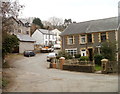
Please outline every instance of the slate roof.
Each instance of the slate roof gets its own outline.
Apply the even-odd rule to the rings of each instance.
[[[28,35],[19,34],[18,36],[17,34],[17,38],[21,41],[28,42],[35,42],[35,40],[31,37]]]
[[[75,34],[88,33],[97,32],[101,32],[113,30],[117,30],[118,24],[118,18],[116,17],[112,17],[110,18],[95,20],[87,21],[83,22],[70,24],[64,31],[64,32],[61,33],[61,36],[66,35]]]
[[[53,35],[55,34],[51,31],[44,29],[38,29],[41,33],[45,34],[49,34]]]

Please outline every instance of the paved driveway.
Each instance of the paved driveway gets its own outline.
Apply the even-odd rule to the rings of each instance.
[[[16,68],[12,68],[8,70],[5,70],[12,74],[12,79],[14,79],[14,84],[5,90],[8,92],[117,92],[118,90],[118,79],[116,75],[107,75],[90,73],[74,72],[66,71],[55,69],[48,69],[47,66],[46,57],[47,53],[41,53],[43,54],[38,54],[34,57],[26,57],[20,56],[20,59],[16,60],[11,64]]]

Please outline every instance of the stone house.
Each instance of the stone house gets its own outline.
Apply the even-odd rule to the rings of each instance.
[[[9,24],[9,31],[7,33],[12,35],[12,34],[16,35],[19,40],[19,47],[18,48],[14,48],[16,49],[15,52],[22,53],[26,50],[34,50],[34,44],[35,40],[30,37],[30,28],[29,23],[24,23],[20,20],[13,17],[9,17],[11,18],[8,18],[6,22]]]
[[[112,42],[117,40],[116,38],[118,22],[118,18],[116,17],[112,17],[110,18],[101,19],[88,21],[83,22],[70,24],[65,30],[65,31],[61,33],[62,45],[62,50],[65,50],[72,55],[77,54],[81,54],[81,56],[89,56],[89,57],[92,62],[93,56],[96,53],[100,53],[100,49],[101,43],[107,40],[113,41]]]
[[[13,17],[9,17],[11,18],[8,18],[6,22],[11,25],[10,26],[8,33],[11,34],[15,34],[15,35],[19,34],[30,35],[30,27],[28,23],[24,23],[20,20]]]

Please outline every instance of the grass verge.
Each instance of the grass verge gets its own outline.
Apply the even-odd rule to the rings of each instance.
[[[95,70],[98,71],[102,70],[102,67],[99,65],[95,65]]]

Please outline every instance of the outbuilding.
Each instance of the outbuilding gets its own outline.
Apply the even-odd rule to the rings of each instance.
[[[17,37],[19,40],[19,53],[22,53],[27,50],[34,50],[34,46],[35,40],[31,37],[28,35],[24,35],[20,34],[22,35],[17,35]]]

